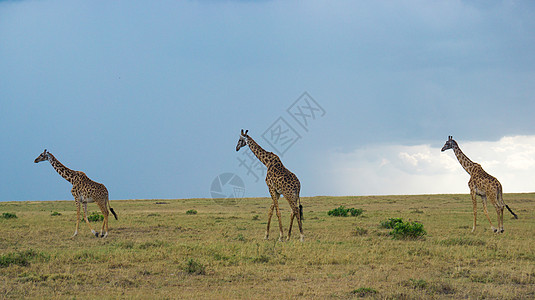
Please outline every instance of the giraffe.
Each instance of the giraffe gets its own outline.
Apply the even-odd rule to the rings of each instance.
[[[470,176],[468,184],[469,187],[473,205],[473,214],[474,216],[472,232],[474,232],[476,227],[477,203],[476,195],[480,196],[482,200],[484,212],[491,226],[491,230],[497,233],[504,233],[503,222],[503,217],[504,205],[516,219],[519,217],[503,202],[502,187],[498,180],[484,171],[480,164],[472,162],[461,150],[457,143],[452,136],[450,136],[441,150],[442,152],[452,148],[460,164]],[[498,229],[493,226],[487,210],[487,198],[493,204],[496,210],[498,218]]]
[[[49,161],[52,166],[59,174],[73,185],[71,192],[74,197],[77,209],[76,229],[72,237],[75,237],[78,233],[80,217],[80,204],[83,204],[84,214],[84,218],[92,233],[97,237],[99,237],[99,233],[92,229],[87,217],[87,203],[96,202],[103,214],[104,218],[100,235],[103,238],[107,237],[108,233],[108,217],[109,213],[108,209],[109,203],[108,192],[106,188],[103,184],[95,182],[88,178],[84,172],[69,169],[60,162],[49,152],[45,149],[34,161],[36,163],[43,161]],[[117,220],[117,216],[112,207],[110,205],[109,209]],[[103,232],[105,228],[105,234]]]
[[[244,132],[242,128],[236,150],[237,152],[243,147],[247,145],[255,155],[267,168],[266,181],[272,200],[272,204],[269,211],[265,239],[269,239],[270,222],[275,208],[278,219],[280,232],[279,241],[282,241],[283,233],[281,218],[278,201],[281,194],[286,198],[292,210],[287,240],[290,239],[293,222],[294,218],[297,218],[300,234],[300,241],[304,242],[304,236],[302,226],[302,207],[299,196],[300,190],[300,183],[296,175],[284,167],[279,157],[272,152],[268,152],[261,147],[247,134],[248,130]]]

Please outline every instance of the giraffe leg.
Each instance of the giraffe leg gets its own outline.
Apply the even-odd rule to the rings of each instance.
[[[279,241],[282,241],[283,237],[283,231],[282,226],[281,215],[279,207],[278,202],[275,202],[275,206],[276,212],[278,218],[279,226],[280,235],[279,236]]]
[[[296,215],[300,232],[300,242],[303,242],[304,240],[304,235],[302,227],[302,222],[301,215],[299,211],[299,208],[296,213]]]
[[[80,215],[80,200],[74,188],[72,189],[71,190],[71,194],[73,195],[77,209],[76,226],[75,231],[72,237],[74,237],[78,234]]]
[[[72,237],[75,237],[78,233],[80,217],[80,202],[77,200],[75,200],[76,205],[77,209],[76,224],[76,228],[74,233]]]
[[[498,218],[498,233],[502,233],[504,232],[503,223],[503,215],[504,207],[498,207],[497,205],[496,209]]]
[[[482,200],[484,212],[490,224],[492,232],[498,232],[498,229],[494,227],[491,221],[490,217],[488,213],[487,206],[487,196],[482,196]],[[492,195],[490,195],[488,196],[492,197]]]
[[[265,237],[266,240],[270,238],[269,237],[270,224],[274,209],[275,205],[276,204],[272,203],[270,209],[268,213],[268,217],[267,226]]]
[[[280,231],[279,241],[282,241],[282,235],[283,237],[282,228],[281,216],[279,208],[278,201],[280,197],[280,193],[279,193],[273,188],[269,188],[270,193],[273,201],[271,208],[270,206],[270,211],[268,217],[268,226],[266,232],[266,238],[269,234],[269,226],[271,218],[273,213],[273,209],[275,208],[279,223],[279,227]]]
[[[299,225],[301,235],[299,240],[303,241],[302,227],[300,217],[300,213],[299,209],[297,205],[298,201],[294,194],[293,197],[288,201],[292,210],[292,213],[290,218],[290,222],[287,240],[289,240],[290,239],[293,222],[294,218],[297,218],[297,221]]]
[[[477,202],[475,190],[471,189],[471,195],[473,206],[473,227],[471,232],[474,232],[476,228],[477,216]]]
[[[93,234],[97,237],[98,237],[98,233],[92,228],[88,220],[87,215],[87,202],[83,202],[84,215],[84,219],[89,227],[92,233]]]
[[[296,214],[296,212],[293,208],[291,213],[289,229],[288,233],[287,238],[286,240],[290,240],[292,227],[294,218]],[[298,212],[297,213],[298,215]]]
[[[108,220],[109,212],[106,205],[106,201],[102,201],[105,203],[103,204],[102,205],[99,201],[99,206],[104,217],[104,222],[103,220],[102,227],[100,233],[100,237],[104,238],[107,237],[108,233]],[[104,231],[105,229],[105,233],[103,233]]]

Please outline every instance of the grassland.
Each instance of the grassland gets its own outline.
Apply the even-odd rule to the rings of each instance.
[[[78,237],[71,238],[75,225],[74,203],[70,201],[0,203],[0,213],[14,213],[18,218],[0,218],[0,298],[127,298],[131,299],[164,298],[255,298],[347,299],[363,297],[399,299],[430,298],[468,298],[535,299],[535,229],[534,214],[535,194],[505,194],[505,201],[520,216],[517,221],[505,212],[505,234],[493,234],[480,206],[476,232],[471,234],[472,210],[469,195],[442,195],[303,198],[305,242],[299,243],[298,229],[294,226],[292,240],[278,243],[276,215],[272,223],[271,240],[263,240],[270,198],[241,199],[236,203],[206,199],[168,200],[135,200],[111,201],[120,220],[110,219],[110,233],[107,239],[95,238],[83,222]],[[422,240],[395,240],[379,225],[382,221],[395,217],[422,222],[427,233]],[[362,215],[355,217],[331,217],[326,212],[341,205],[363,209]],[[289,205],[281,198],[283,224],[286,232],[289,222]],[[496,223],[496,212],[491,208],[491,217]],[[96,205],[90,204],[90,210],[97,211]],[[101,223],[92,223],[97,229]]]

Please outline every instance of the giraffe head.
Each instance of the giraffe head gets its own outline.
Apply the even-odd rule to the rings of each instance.
[[[39,155],[34,161],[35,163],[39,163],[39,162],[48,160],[49,158],[49,151],[48,153],[46,149],[45,148],[44,152]]]
[[[247,145],[247,141],[248,135],[247,136],[248,130],[247,130],[244,132],[242,128],[241,133],[238,142],[238,143],[236,147],[236,151],[237,151],[241,150],[239,149]]]
[[[442,152],[449,149],[453,149],[457,144],[455,140],[454,141],[452,136],[449,136],[448,139],[445,144],[441,150]]]

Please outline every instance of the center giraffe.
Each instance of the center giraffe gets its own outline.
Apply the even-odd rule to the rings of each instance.
[[[491,226],[491,230],[498,233],[503,233],[503,212],[505,206],[515,218],[518,218],[516,214],[503,202],[502,187],[498,180],[484,171],[480,164],[472,162],[461,150],[457,143],[452,136],[450,136],[441,150],[442,152],[452,148],[460,164],[470,176],[470,179],[468,183],[473,204],[473,216],[474,216],[472,232],[476,229],[477,202],[476,195],[482,198],[484,212]],[[496,210],[498,218],[498,228],[494,228],[487,210],[487,198],[493,204]]]
[[[278,201],[281,194],[287,199],[292,211],[288,233],[287,240],[290,239],[294,217],[296,216],[300,232],[300,241],[303,242],[304,238],[302,226],[302,208],[299,195],[300,191],[300,183],[296,175],[284,167],[279,157],[272,152],[268,152],[261,147],[247,134],[248,130],[244,132],[242,128],[241,133],[236,149],[237,152],[243,147],[247,145],[259,160],[267,167],[266,182],[273,202],[268,213],[268,219],[265,239],[269,239],[270,222],[275,208],[278,219],[280,232],[279,241],[282,241],[283,235],[283,231]]]

